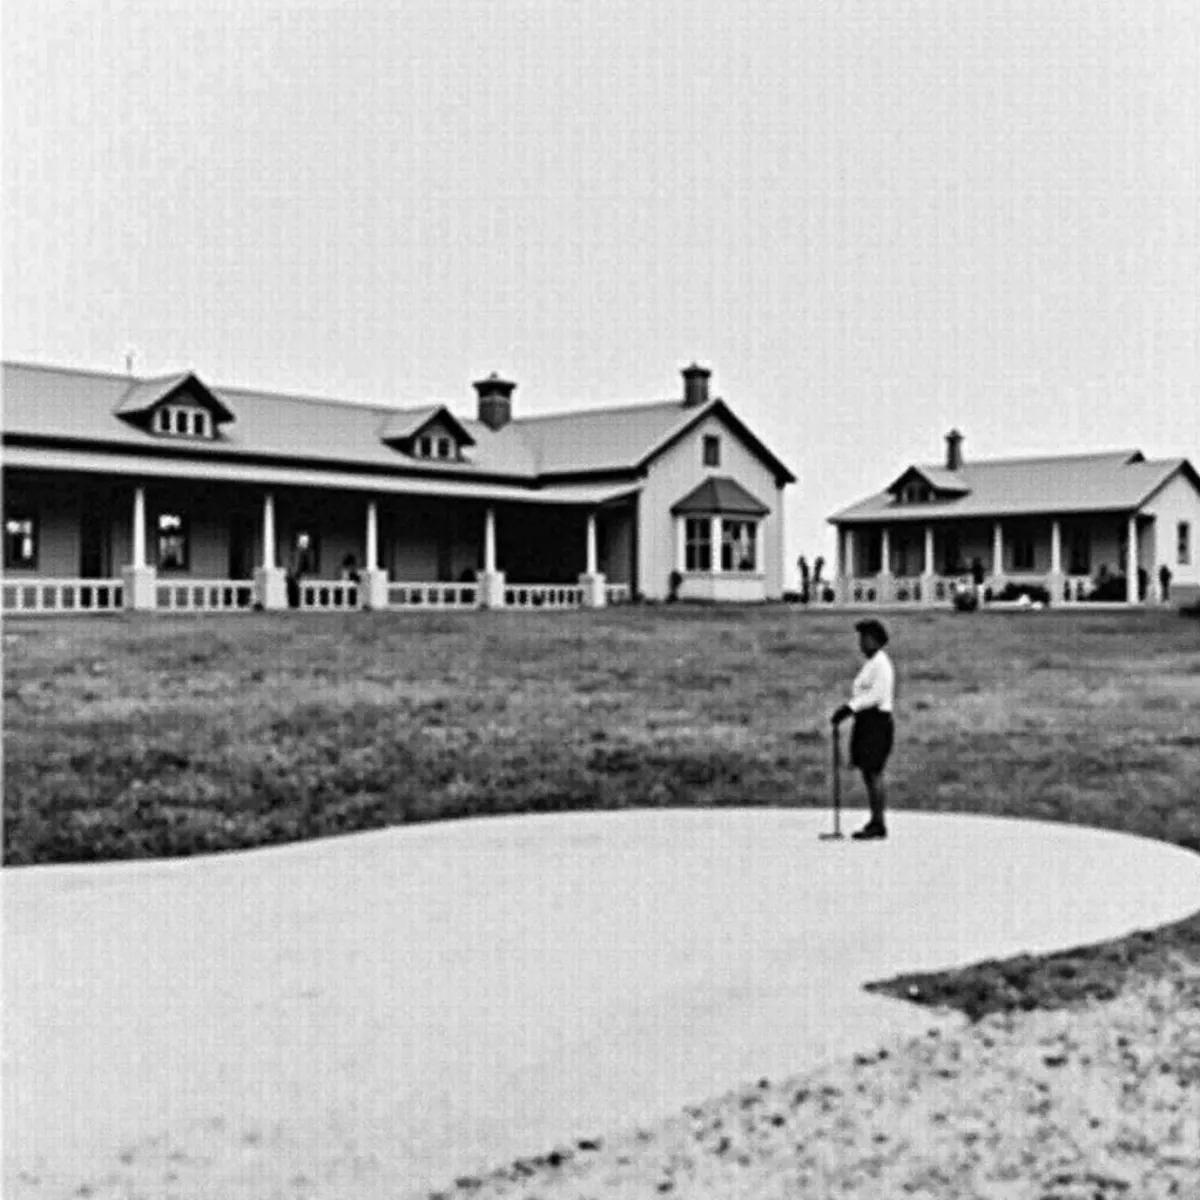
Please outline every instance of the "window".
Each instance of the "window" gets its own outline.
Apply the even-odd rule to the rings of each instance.
[[[1028,534],[1022,533],[1014,538],[1012,551],[1013,559],[1013,570],[1018,571],[1030,571],[1034,569],[1035,560],[1034,539]]]
[[[1182,521],[1177,524],[1177,565],[1190,565],[1191,559],[1190,536],[1190,522]]]
[[[157,432],[174,436],[211,437],[213,431],[211,426],[209,413],[192,405],[185,406],[168,404],[156,410],[153,426]]]
[[[437,439],[437,456],[441,459],[447,459],[451,457],[451,441],[449,437],[442,436]]]
[[[756,553],[756,524],[750,521],[726,519],[722,521],[722,571],[755,571],[757,562]]]
[[[1069,573],[1073,575],[1090,575],[1090,535],[1085,531],[1074,531],[1071,536],[1069,546]]]
[[[35,521],[32,515],[23,513],[5,518],[5,551],[4,564],[6,568],[31,568],[37,566],[37,551]]]
[[[187,524],[185,517],[178,512],[164,512],[158,514],[156,527],[157,537],[157,565],[160,570],[188,570],[188,547]]]
[[[899,501],[903,504],[924,503],[929,501],[932,495],[927,485],[918,481],[912,481],[905,485],[900,494]]]
[[[712,435],[705,435],[703,439],[703,466],[708,467],[720,467],[720,440],[718,436]]]
[[[711,521],[705,518],[687,518],[685,525],[685,570],[690,571],[710,571],[712,566]]]
[[[425,458],[432,458],[433,444],[432,436],[424,435],[418,438],[417,449],[418,456]]]

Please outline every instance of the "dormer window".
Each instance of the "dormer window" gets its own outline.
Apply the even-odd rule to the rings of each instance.
[[[414,459],[439,462],[467,462],[465,451],[476,444],[474,436],[443,406],[406,412],[397,412],[388,419],[380,435],[384,442]]]
[[[192,405],[174,404],[165,404],[157,409],[154,425],[156,432],[172,436],[200,438],[209,438],[213,436],[213,427],[210,414],[205,410]]]
[[[448,461],[459,457],[459,451],[455,439],[447,434],[435,432],[419,435],[413,442],[413,452],[417,458]]]

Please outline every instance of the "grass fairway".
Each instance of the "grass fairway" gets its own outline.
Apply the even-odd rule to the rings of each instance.
[[[682,607],[545,615],[372,615],[9,622],[5,649],[6,863],[10,865],[205,853],[438,818],[522,811],[694,805],[827,805],[830,714],[860,663],[850,617],[778,608],[725,611]],[[1172,614],[966,616],[941,613],[896,616],[891,622],[898,675],[898,744],[889,772],[893,806],[1062,820],[1122,830],[1200,848],[1200,629]],[[861,804],[861,783],[847,775],[847,802]]]
[[[860,663],[851,617],[779,607],[732,610],[679,606],[552,614],[374,614],[12,621],[6,635],[4,860],[11,865],[210,853],[419,821],[484,814],[652,806],[824,806],[829,796],[829,716]],[[898,745],[888,771],[894,807],[1062,820],[1125,831],[1200,849],[1200,629],[1172,613],[962,615],[939,612],[890,617],[898,679]],[[1200,956],[1199,916],[1155,938],[1106,950],[1110,967],[1174,949]],[[980,1012],[1014,983],[975,987]],[[926,981],[922,994],[950,1003],[963,991]],[[1047,977],[1040,966],[1017,989],[1026,1000]],[[847,803],[862,806],[861,782],[846,776]],[[1085,977],[1070,963],[1053,994]]]

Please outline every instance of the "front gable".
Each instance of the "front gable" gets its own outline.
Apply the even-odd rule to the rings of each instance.
[[[164,437],[183,437],[212,440],[219,437],[221,425],[233,422],[236,416],[222,400],[192,372],[160,379],[139,381],[131,384],[113,410],[118,418],[152,435]]]
[[[777,487],[796,482],[796,477],[750,430],[733,412],[723,399],[715,398],[686,419],[664,439],[650,449],[637,465],[644,472],[651,463],[709,421],[715,420],[773,475]]]
[[[403,453],[417,459],[433,461],[462,461],[467,448],[475,445],[475,439],[444,405],[405,413],[398,413],[389,418],[380,435],[382,441]]]
[[[913,465],[908,468],[884,490],[887,494],[893,497],[893,503],[900,505],[925,504],[955,499],[969,493],[970,488],[961,480],[947,478],[947,472],[935,472]]]

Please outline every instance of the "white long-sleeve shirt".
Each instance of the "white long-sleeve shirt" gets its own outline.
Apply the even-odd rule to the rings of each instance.
[[[892,713],[894,700],[894,668],[887,654],[881,648],[866,661],[853,682],[852,697],[848,706],[856,713],[868,708],[878,708],[881,712]]]

